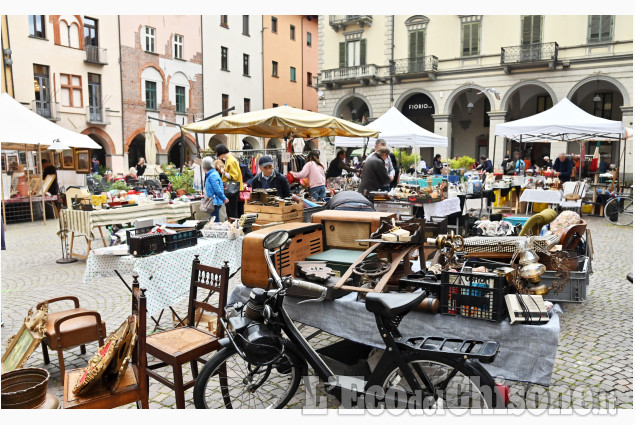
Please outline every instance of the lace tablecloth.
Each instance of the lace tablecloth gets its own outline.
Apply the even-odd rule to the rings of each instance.
[[[460,199],[457,197],[451,198],[438,202],[432,203],[427,203],[423,205],[425,215],[425,219],[428,220],[433,216],[438,217],[444,217],[457,212],[461,211]]]
[[[131,284],[132,280],[131,276],[135,271],[139,276],[140,288],[147,288],[146,292],[148,313],[152,315],[186,298],[189,294],[192,264],[195,255],[198,255],[202,264],[214,267],[222,267],[227,260],[230,268],[230,274],[236,271],[241,265],[243,237],[234,240],[222,239],[206,239],[200,238],[196,246],[144,257],[101,255],[96,255],[92,250],[88,257],[83,279],[84,284],[91,284],[95,278],[115,276],[115,269]]]

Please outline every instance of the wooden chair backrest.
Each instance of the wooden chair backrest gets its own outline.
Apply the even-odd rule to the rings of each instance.
[[[222,338],[223,329],[220,323],[220,319],[223,315],[227,301],[227,297],[229,278],[229,270],[228,261],[224,261],[225,265],[221,268],[217,268],[201,264],[198,255],[195,255],[192,267],[192,272],[189,303],[188,308],[188,325],[196,327],[195,321],[196,311],[198,308],[216,314],[216,337]],[[197,300],[198,287],[199,288],[209,291],[209,295],[202,301]],[[218,302],[216,306],[207,301],[214,293],[218,293]]]
[[[587,222],[582,219],[580,223],[569,227],[564,230],[560,239],[560,245],[562,245],[562,250],[574,250],[581,240],[582,236],[586,234]]]
[[[135,272],[133,276],[132,293],[132,314],[137,316],[138,322],[137,340],[133,352],[131,360],[131,364],[136,365],[137,371],[137,377],[140,393],[147,396],[149,389],[146,374],[147,363],[146,346],[146,324],[147,316],[146,309],[147,305],[145,293],[146,289],[141,289],[138,280],[138,276]]]

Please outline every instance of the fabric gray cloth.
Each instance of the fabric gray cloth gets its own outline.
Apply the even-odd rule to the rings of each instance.
[[[550,321],[543,325],[510,325],[509,320],[505,320],[499,323],[438,314],[432,315],[416,311],[408,313],[400,324],[399,329],[403,336],[437,336],[487,340],[494,340],[500,343],[500,352],[492,364],[482,364],[492,376],[518,381],[529,382],[540,385],[549,386],[557,352],[560,327],[559,315],[564,313],[556,303],[550,315]],[[385,347],[376,327],[373,314],[366,310],[364,302],[356,300],[356,294],[352,293],[334,301],[329,302],[296,304],[301,300],[287,296],[283,305],[292,319],[327,332],[331,334],[357,342],[381,348]],[[239,284],[229,295],[228,306],[238,301],[246,302],[252,289]]]
[[[330,210],[334,210],[343,205],[349,203],[361,204],[366,205],[370,208],[374,210],[374,204],[361,194],[357,192],[353,191],[343,191],[334,195],[325,205],[325,209]]]

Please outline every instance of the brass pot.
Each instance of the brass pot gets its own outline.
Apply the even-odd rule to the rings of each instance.
[[[2,409],[30,409],[37,408],[46,401],[48,383],[50,375],[47,370],[40,368],[21,368],[2,374],[1,379],[1,405]]]
[[[525,279],[532,283],[536,283],[540,282],[542,276],[546,270],[546,266],[540,263],[535,262],[523,266],[520,270],[520,276]]]

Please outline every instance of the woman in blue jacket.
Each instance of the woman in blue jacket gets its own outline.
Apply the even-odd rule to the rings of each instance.
[[[213,198],[213,203],[215,206],[215,211],[209,216],[214,218],[217,223],[220,219],[220,207],[229,201],[225,195],[221,175],[225,170],[218,170],[214,168],[215,164],[212,158],[207,156],[202,159],[202,166],[205,173],[205,196]],[[221,163],[222,166],[222,161],[215,161]]]

